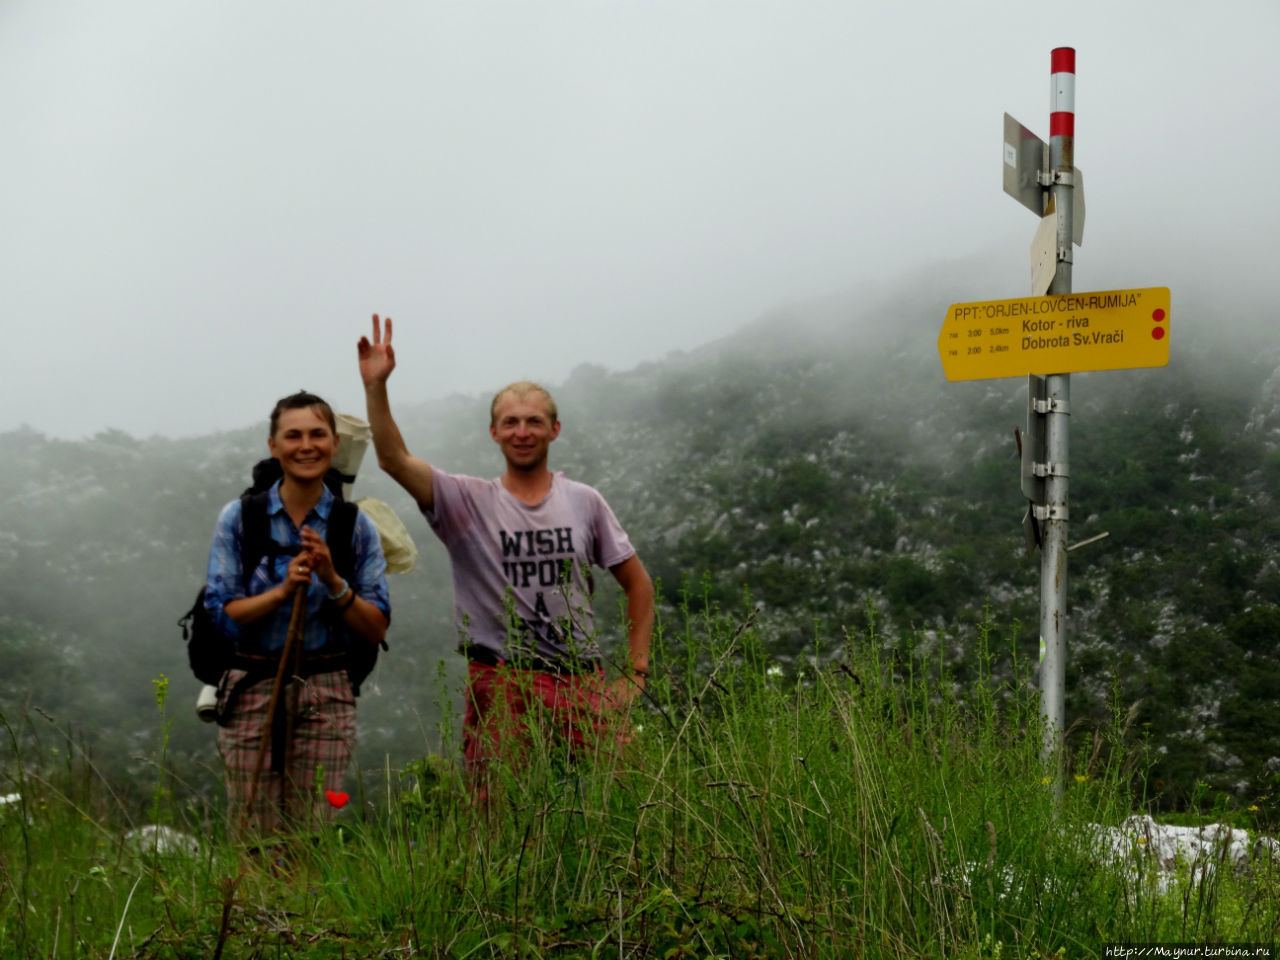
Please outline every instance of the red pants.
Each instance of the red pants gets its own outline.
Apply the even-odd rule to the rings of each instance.
[[[626,713],[612,710],[603,704],[606,687],[603,670],[581,675],[565,675],[513,669],[504,665],[496,667],[470,661],[463,728],[464,756],[474,799],[483,803],[488,799],[487,768],[493,760],[503,760],[519,766],[524,762],[534,735],[548,737],[553,749],[564,748],[572,758],[580,751],[608,750],[615,755],[633,739]]]

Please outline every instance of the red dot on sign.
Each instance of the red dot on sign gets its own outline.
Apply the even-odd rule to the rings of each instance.
[[[1164,320],[1166,315],[1164,309],[1156,309],[1152,315],[1154,322],[1160,322]]]
[[[1152,337],[1156,340],[1160,340],[1164,338],[1165,334],[1165,329],[1161,327],[1157,327],[1152,330]]]

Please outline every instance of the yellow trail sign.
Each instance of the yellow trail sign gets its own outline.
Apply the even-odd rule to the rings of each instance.
[[[1166,287],[1065,294],[1040,297],[953,304],[949,309],[937,342],[945,377],[953,381],[1158,366],[1168,365],[1170,336],[1170,290]]]

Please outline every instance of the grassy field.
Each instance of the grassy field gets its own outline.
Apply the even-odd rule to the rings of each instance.
[[[1142,806],[1143,750],[1118,707],[1113,727],[1084,736],[1081,750],[1044,763],[1031,665],[1010,659],[993,628],[965,660],[963,686],[940,656],[886,645],[873,629],[781,666],[762,654],[749,617],[686,609],[682,622],[658,630],[647,704],[636,711],[635,755],[568,758],[554,736],[541,737],[528,764],[499,772],[498,798],[486,814],[471,806],[445,730],[419,761],[360,785],[334,828],[251,854],[228,840],[219,812],[194,806],[167,779],[164,763],[166,684],[158,680],[152,819],[192,833],[201,845],[196,855],[159,852],[154,844],[126,842],[123,804],[71,737],[52,744],[50,718],[4,718],[9,740],[0,792],[20,795],[0,811],[0,955],[17,957],[727,957],[1093,957],[1115,941],[1272,943],[1280,939],[1280,873],[1264,858],[1243,871],[1223,862],[1169,873],[1144,856],[1140,837],[1118,863],[1100,854],[1095,825],[1114,826]],[[1230,818],[1225,809],[1190,812]]]

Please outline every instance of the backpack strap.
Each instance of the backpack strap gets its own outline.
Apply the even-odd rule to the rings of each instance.
[[[335,571],[347,582],[350,589],[355,591],[354,578],[356,558],[353,540],[358,507],[337,497],[332,506],[326,529],[326,543],[329,548]],[[332,609],[332,604],[326,604],[326,611],[330,617],[334,643],[344,650],[349,642],[341,614]]]
[[[326,532],[326,541],[333,559],[335,571],[350,583],[354,576],[356,560],[353,541],[358,512],[357,505],[335,497],[328,520]]]
[[[267,491],[245,492],[240,498],[242,515],[241,562],[243,585],[247,589],[251,576],[262,559],[271,551],[272,539],[270,535],[268,511],[269,496]]]
[[[291,550],[280,545],[271,537],[268,511],[269,491],[263,490],[256,492],[246,491],[241,497],[241,549],[240,554],[243,586],[247,595],[250,580],[255,570],[264,557],[286,554],[296,555],[296,548]],[[256,648],[257,631],[254,627],[242,628],[241,647],[251,650]]]
[[[353,580],[356,568],[354,536],[359,510],[355,504],[339,499],[334,504],[328,522],[326,538],[333,560],[335,569],[348,583],[351,589],[356,589]],[[374,668],[379,651],[388,649],[385,639],[377,645],[354,639],[343,623],[341,613],[330,612],[335,639],[345,652],[345,667],[355,696],[360,696],[362,684]]]

